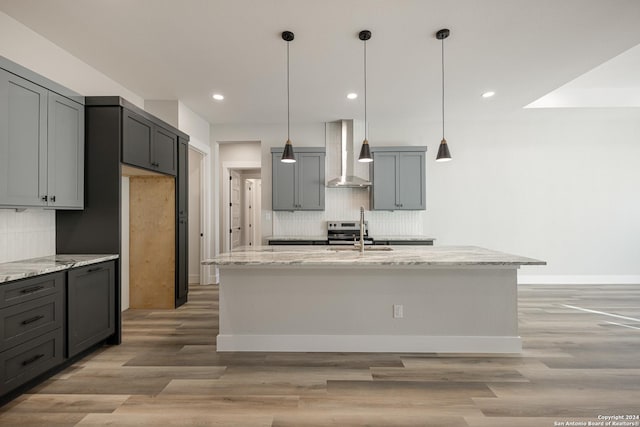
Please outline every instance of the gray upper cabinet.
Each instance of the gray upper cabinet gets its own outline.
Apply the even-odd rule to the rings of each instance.
[[[0,69],[0,205],[17,207],[46,206],[47,186],[46,166],[47,158],[47,90],[22,78]]]
[[[83,182],[84,178],[84,106],[80,103],[56,93],[4,69],[0,69],[0,207],[11,208],[45,207],[59,209],[82,209],[84,202]],[[21,67],[3,59],[0,63],[22,71]],[[38,79],[37,75],[24,70],[32,79]]]
[[[177,135],[157,125],[151,121],[127,109],[123,109],[123,138],[122,161],[128,164],[175,176],[177,167]]]
[[[49,205],[58,208],[82,208],[84,203],[84,107],[77,103],[50,91],[48,99],[48,183]]]
[[[426,147],[416,146],[414,147],[379,147],[372,150],[374,160],[370,166],[370,175],[372,179],[371,204],[373,210],[426,210],[426,180],[425,161]]]
[[[289,211],[302,210],[324,210],[325,204],[325,148],[318,148],[304,147],[295,149],[296,163],[284,163],[280,161],[283,150],[272,148],[272,209]]]

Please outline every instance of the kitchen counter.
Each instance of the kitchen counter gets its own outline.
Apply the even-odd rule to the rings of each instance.
[[[427,246],[394,246],[389,250],[385,247],[371,246],[362,254],[346,246],[269,246],[241,248],[202,262],[208,265],[217,265],[220,271],[218,351],[358,352],[517,353],[521,351],[521,339],[518,334],[517,301],[517,269],[523,265],[546,265],[544,261],[472,246],[441,247]]]
[[[393,246],[390,251],[378,250],[374,247],[366,249],[364,255],[356,250],[347,250],[341,246],[311,247],[301,246],[297,247],[257,246],[238,248],[230,253],[224,253],[212,259],[202,261],[206,265],[229,266],[330,266],[334,267],[341,266],[355,267],[360,266],[411,266],[436,267],[493,266],[546,265],[543,261],[472,246],[430,246],[426,247],[410,246]]]
[[[43,257],[16,261],[0,264],[0,283],[3,283],[26,278],[65,270],[88,265],[99,263],[110,260],[117,259],[119,255],[101,254],[97,255],[77,254],[66,254],[64,255],[54,255]]]

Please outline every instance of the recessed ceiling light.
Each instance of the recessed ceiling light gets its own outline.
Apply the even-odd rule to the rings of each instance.
[[[495,92],[493,91],[488,91],[482,94],[483,99],[484,98],[490,98],[494,96],[495,94]]]
[[[219,101],[224,100],[224,96],[220,94],[213,94],[212,98]]]
[[[357,98],[358,96],[358,94],[356,93],[349,93],[347,96],[348,99],[352,100]]]

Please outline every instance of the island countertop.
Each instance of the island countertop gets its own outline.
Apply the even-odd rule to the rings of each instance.
[[[61,271],[69,269],[99,263],[119,258],[119,255],[107,254],[65,254],[63,255],[54,255],[4,263],[0,263],[0,284],[3,283],[30,277]]]
[[[314,266],[318,267],[355,266],[411,266],[436,267],[504,266],[537,265],[546,265],[545,261],[510,254],[474,246],[392,246],[391,250],[367,249],[364,254],[354,250],[348,250],[344,247],[284,246],[258,246],[238,248],[232,252],[221,254],[211,259],[202,261],[203,265],[231,266]]]

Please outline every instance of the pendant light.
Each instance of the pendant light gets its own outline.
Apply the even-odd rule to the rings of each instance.
[[[289,44],[294,38],[294,33],[290,31],[284,31],[281,38],[287,42],[287,139],[282,157],[280,162],[287,163],[295,163],[296,161],[294,153],[292,144],[290,138],[290,106],[289,63]]]
[[[364,112],[365,138],[363,141],[358,160],[360,162],[372,162],[373,160],[371,153],[367,136],[368,136],[367,111],[367,76],[366,72],[367,70],[366,43],[371,37],[371,32],[367,30],[364,30],[359,33],[359,39],[363,41],[364,47]]]
[[[440,29],[436,34],[436,38],[442,41],[442,55],[441,59],[442,81],[442,139],[438,151],[436,159],[437,162],[443,162],[452,160],[445,136],[444,128],[445,122],[445,83],[444,79],[445,75],[444,70],[444,41],[450,34],[450,29]]]

